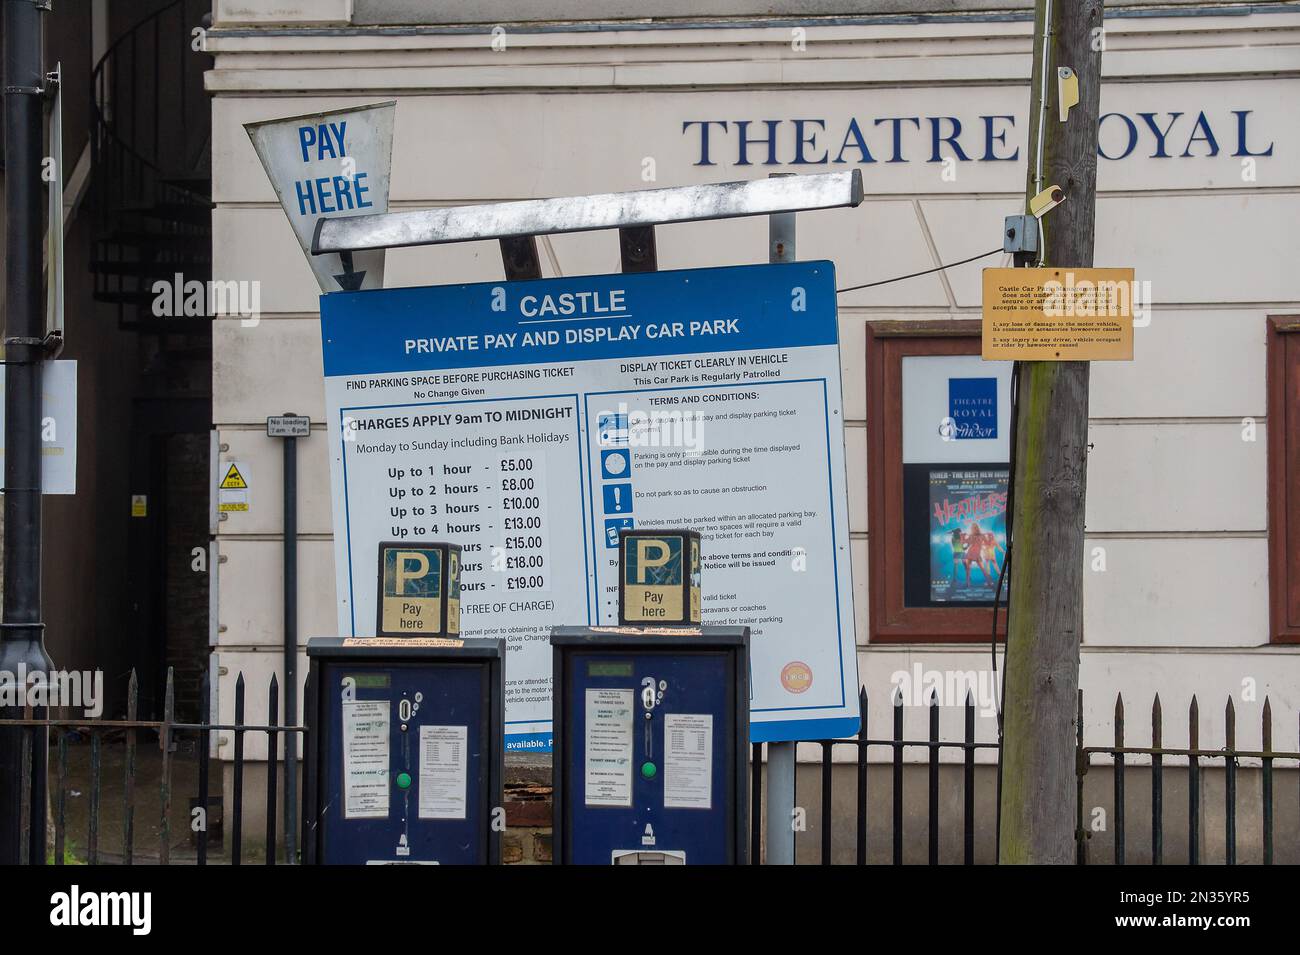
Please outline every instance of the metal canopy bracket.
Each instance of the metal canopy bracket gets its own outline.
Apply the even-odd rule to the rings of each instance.
[[[621,228],[619,236],[621,269],[624,273],[647,272],[657,271],[657,247],[655,229],[653,225]]]
[[[668,223],[699,221],[857,206],[864,200],[861,172],[855,169],[841,172],[605,194],[406,211],[318,220],[313,238],[312,254],[335,253],[610,229],[628,230]]]
[[[541,278],[540,260],[535,236],[513,236],[499,240],[503,262],[505,278],[510,281],[537,279]]]

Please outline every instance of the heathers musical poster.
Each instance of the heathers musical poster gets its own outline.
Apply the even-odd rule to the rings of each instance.
[[[986,602],[993,601],[1006,551],[1006,517],[1009,474],[1007,470],[979,470],[946,469],[931,471],[929,485],[930,523],[930,600],[937,602]]]

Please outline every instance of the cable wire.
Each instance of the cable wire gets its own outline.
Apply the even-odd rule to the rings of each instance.
[[[955,262],[942,265],[929,269],[889,279],[838,289],[836,294],[841,294],[852,291],[884,285],[930,274],[965,264],[1004,251],[1000,246],[986,252]]]

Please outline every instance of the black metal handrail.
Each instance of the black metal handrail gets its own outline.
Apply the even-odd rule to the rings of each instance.
[[[140,19],[109,45],[92,69],[90,107],[98,136],[92,136],[92,142],[101,142],[105,139],[111,139],[125,152],[145,167],[156,172],[161,176],[167,173],[157,165],[159,139],[157,128],[160,122],[160,80],[159,59],[161,22],[164,15],[178,8],[182,24],[189,0],[173,0],[167,5]],[[117,70],[119,50],[131,49],[129,59],[133,68],[137,57],[139,37],[147,28],[152,29],[155,52],[153,59],[155,70],[153,116],[155,127],[153,159],[146,157],[120,134],[115,119],[107,114],[105,95],[112,91],[115,109],[117,97]],[[186,93],[183,66],[179,88],[183,105],[177,114],[184,120],[185,116],[184,103]],[[112,90],[105,90],[105,75],[112,75]],[[135,109],[135,96],[128,96],[131,106]]]

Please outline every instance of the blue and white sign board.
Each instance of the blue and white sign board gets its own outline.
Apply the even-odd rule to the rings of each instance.
[[[310,249],[318,219],[387,212],[396,101],[382,103],[246,124],[245,128],[322,291],[378,289],[383,287],[384,250],[312,256]]]
[[[343,636],[371,636],[375,617],[374,555],[379,540],[450,540],[463,545],[462,634],[507,639],[506,730],[508,749],[548,750],[551,742],[551,626],[614,625],[617,621],[617,540],[621,527],[691,528],[702,532],[704,623],[752,627],[751,732],[755,741],[841,737],[858,730],[857,688],[834,265],[820,262],[328,294],[321,299],[324,371],[330,434],[339,628]]]

